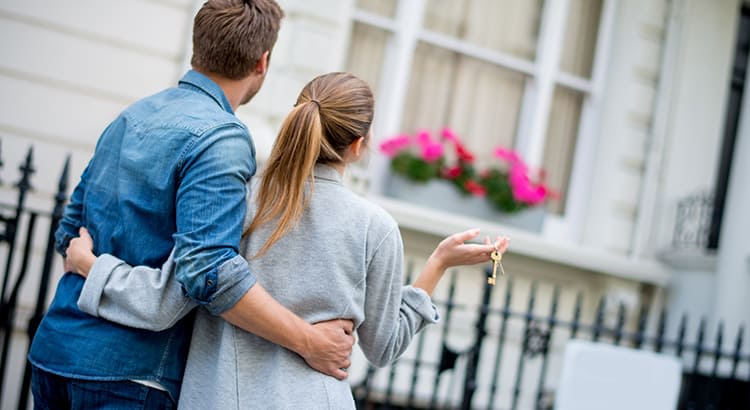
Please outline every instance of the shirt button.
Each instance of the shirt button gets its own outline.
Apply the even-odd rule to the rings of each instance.
[[[206,281],[207,285],[211,286],[213,285],[213,281],[210,279]]]

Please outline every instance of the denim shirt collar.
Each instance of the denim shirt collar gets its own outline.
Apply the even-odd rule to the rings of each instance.
[[[337,170],[329,165],[321,164],[316,164],[314,168],[313,175],[316,180],[325,180],[338,183],[340,184],[343,183],[343,177],[341,173]]]
[[[190,87],[200,91],[208,95],[227,112],[231,114],[235,114],[230,104],[223,91],[215,82],[205,75],[197,71],[190,69],[179,81],[179,86],[182,88]]]

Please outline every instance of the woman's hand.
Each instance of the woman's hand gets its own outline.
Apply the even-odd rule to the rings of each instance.
[[[71,239],[66,252],[65,266],[67,271],[74,272],[86,278],[97,257],[93,254],[93,240],[86,228],[82,227],[79,230],[79,237]]]
[[[430,257],[436,263],[438,268],[444,270],[450,267],[464,265],[473,265],[490,261],[490,253],[496,250],[502,254],[508,249],[510,238],[498,236],[493,244],[487,236],[484,244],[467,244],[466,242],[475,238],[479,235],[479,228],[466,231],[454,234],[444,239],[435,250]]]
[[[427,261],[424,268],[413,284],[415,288],[423,289],[430,296],[447,268],[462,265],[471,265],[491,261],[490,254],[496,250],[502,254],[507,250],[510,238],[498,236],[493,244],[487,237],[484,244],[467,244],[466,242],[475,238],[479,235],[479,228],[454,234],[444,239],[433,252]]]

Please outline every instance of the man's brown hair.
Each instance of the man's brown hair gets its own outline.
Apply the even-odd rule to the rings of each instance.
[[[208,0],[197,13],[194,20],[193,35],[193,52],[191,63],[196,70],[217,74],[230,79],[241,79],[248,75],[266,51],[270,52],[277,39],[281,20],[284,16],[282,9],[274,0]]]

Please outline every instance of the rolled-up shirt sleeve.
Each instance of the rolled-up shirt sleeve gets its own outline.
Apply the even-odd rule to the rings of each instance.
[[[188,149],[185,161],[180,166],[180,181],[176,194],[176,226],[174,258],[175,264],[175,278],[183,287],[186,295],[205,307],[211,314],[220,314],[235,305],[239,300],[256,282],[247,263],[239,254],[239,243],[246,211],[246,182],[255,172],[254,148],[246,130],[238,125],[228,125],[209,132],[201,138],[197,138]]]
[[[161,268],[152,268],[144,266],[133,267],[112,255],[102,254],[96,260],[89,272],[78,300],[78,306],[83,312],[127,326],[154,331],[160,331],[170,328],[197,306],[196,302],[184,294],[181,284],[174,279],[174,262],[173,253]]]

